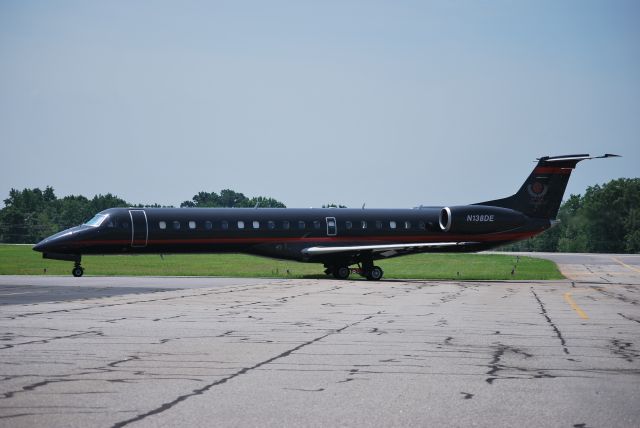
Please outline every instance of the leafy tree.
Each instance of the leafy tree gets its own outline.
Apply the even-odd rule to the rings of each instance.
[[[248,207],[270,208],[286,208],[285,204],[282,203],[273,198],[258,196],[260,197],[254,197],[248,200]]]
[[[214,192],[199,192],[198,194],[194,195],[191,201],[185,201],[179,206],[184,207],[220,207],[220,197]]]
[[[584,233],[586,237],[585,252],[608,252],[617,253],[626,251],[627,235],[633,239],[634,233],[638,230],[636,221],[628,219],[640,206],[640,179],[617,179],[609,182],[602,186],[597,185],[587,188],[579,214],[584,217],[583,221]]]
[[[89,210],[89,200],[83,196],[69,195],[58,201],[58,215],[57,221],[63,228],[70,227],[83,223],[91,217],[94,213]]]
[[[225,189],[220,192],[220,202],[221,206],[233,208],[234,207],[249,207],[247,199],[244,194],[228,189]]]
[[[243,193],[238,192],[228,189],[224,189],[218,194],[214,192],[200,192],[193,196],[192,200],[181,203],[180,207],[237,207],[252,208],[257,206],[264,208],[283,208],[287,207],[283,203],[272,198],[260,196],[251,198],[247,198]]]
[[[163,205],[155,203],[151,204],[145,204],[127,205],[127,206],[139,208],[174,208],[174,206],[170,205]]]
[[[105,195],[98,195],[94,196],[90,202],[89,206],[92,212],[95,213],[102,211],[109,208],[122,207],[126,207],[131,206],[126,201],[109,193]]]
[[[95,196],[90,200],[83,196],[68,196],[61,199],[57,199],[53,187],[46,187],[43,192],[38,188],[21,190],[11,189],[8,198],[4,200],[5,206],[0,212],[0,238],[1,242],[18,243],[32,243],[63,229],[80,224],[92,217],[95,213],[111,207],[128,206],[127,202],[111,194]]]
[[[630,210],[630,211],[625,223],[626,232],[625,237],[625,252],[636,253],[640,253],[640,208],[634,208]]]
[[[48,232],[51,228],[50,220],[42,214],[47,212],[46,208],[50,204],[56,201],[55,195],[51,187],[47,187],[43,193],[39,188],[19,190],[11,189],[8,198],[4,200],[5,208],[0,211],[0,237],[3,242],[15,243],[34,242],[38,240]]]

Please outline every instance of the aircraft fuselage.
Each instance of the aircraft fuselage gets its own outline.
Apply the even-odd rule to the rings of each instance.
[[[470,252],[488,249],[534,236],[549,228],[556,216],[571,172],[580,160],[591,159],[588,155],[572,155],[541,159],[518,192],[509,197],[470,205],[446,207],[423,207],[412,209],[372,209],[202,208],[114,208],[105,210],[83,225],[66,230],[43,240],[33,248],[47,258],[75,261],[74,276],[81,276],[83,272],[80,262],[82,255],[98,254],[245,253],[290,260],[323,263],[327,272],[339,278],[347,278],[354,263],[360,265],[358,272],[370,279],[381,279],[383,270],[373,265],[374,260],[424,252]]]

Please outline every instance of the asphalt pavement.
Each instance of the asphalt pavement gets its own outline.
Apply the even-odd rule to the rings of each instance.
[[[14,427],[159,426],[504,426],[640,427],[640,256],[566,255],[559,263],[569,280],[508,282],[284,280],[209,278],[0,277],[0,426]]]

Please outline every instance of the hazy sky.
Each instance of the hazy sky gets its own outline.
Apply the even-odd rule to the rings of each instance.
[[[269,195],[292,207],[308,207],[333,202],[355,207],[404,207],[471,203],[513,194],[528,175],[537,156],[576,153],[619,153],[624,158],[582,162],[572,177],[567,192],[584,193],[585,187],[619,177],[640,177],[640,1],[298,1],[0,1],[0,199],[5,199],[10,188],[54,186],[57,195],[113,193],[133,203],[179,204],[199,192],[231,188],[248,196]]]

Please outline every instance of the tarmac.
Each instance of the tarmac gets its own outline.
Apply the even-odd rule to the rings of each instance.
[[[640,427],[640,256],[616,255],[542,254],[556,261],[568,279],[557,281],[462,282],[456,281],[365,281],[201,278],[0,276],[0,427],[304,426],[495,426]]]

